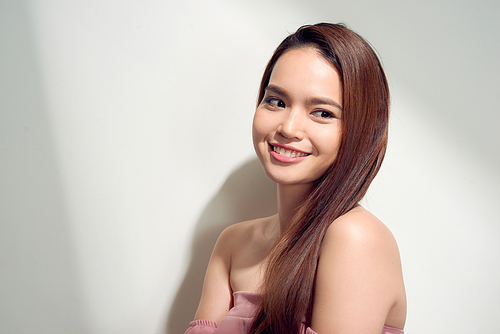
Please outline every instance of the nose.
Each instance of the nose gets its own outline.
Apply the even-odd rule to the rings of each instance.
[[[278,127],[277,131],[284,137],[290,139],[294,139],[299,140],[303,139],[303,125],[304,127],[302,116],[299,110],[295,108],[287,110],[288,111],[283,114],[283,118],[281,123]]]

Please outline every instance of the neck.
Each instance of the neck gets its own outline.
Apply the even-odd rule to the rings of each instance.
[[[289,224],[290,220],[299,204],[303,201],[313,188],[312,184],[301,184],[287,185],[277,184],[278,208],[278,217],[280,229],[280,233],[284,231]]]

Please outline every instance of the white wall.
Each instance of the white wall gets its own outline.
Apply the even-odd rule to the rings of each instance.
[[[385,164],[364,203],[392,229],[401,247],[409,303],[406,333],[495,333],[500,327],[500,215],[498,210],[500,179],[498,79],[500,72],[500,4],[492,0],[466,1],[426,0],[404,4],[400,1],[214,1],[193,0],[171,3],[163,1],[26,1],[2,0],[0,8],[0,333],[182,333],[195,312],[207,259],[220,229],[233,222],[272,213],[275,203],[273,185],[266,180],[254,156],[251,141],[251,122],[259,80],[267,59],[282,38],[302,24],[321,21],[344,22],[369,40],[382,56],[392,90],[393,101],[390,145]]]

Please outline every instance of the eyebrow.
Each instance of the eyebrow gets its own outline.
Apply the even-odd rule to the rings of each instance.
[[[308,100],[308,103],[312,105],[330,105],[341,110],[342,112],[342,106],[332,99],[324,97],[313,97]],[[279,87],[275,85],[270,84],[265,88],[265,92],[270,91],[289,99],[289,97],[288,93]]]

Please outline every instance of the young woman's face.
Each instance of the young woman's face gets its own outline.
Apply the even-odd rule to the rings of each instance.
[[[273,70],[263,99],[256,110],[253,123],[253,140],[255,149],[261,163],[272,180],[281,184],[303,184],[312,183],[322,177],[333,163],[337,155],[341,138],[342,94],[338,72],[311,47],[288,50],[278,59]]]

